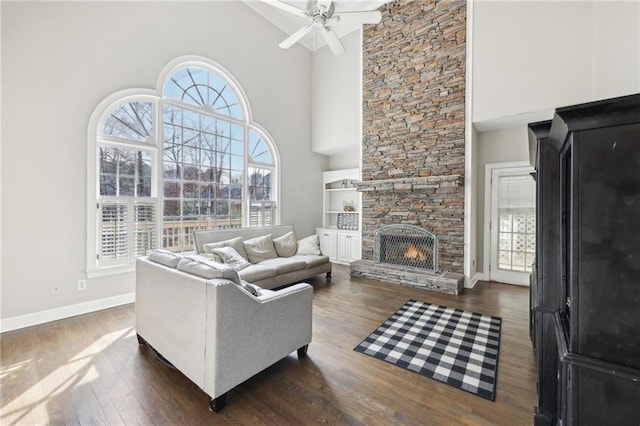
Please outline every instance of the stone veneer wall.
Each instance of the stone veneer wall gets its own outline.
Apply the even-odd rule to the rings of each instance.
[[[421,226],[437,234],[440,242],[440,270],[463,273],[464,220],[465,70],[466,3],[462,0],[449,1],[417,0],[397,0],[381,8],[383,19],[379,25],[365,26],[363,41],[363,148],[362,168],[363,214],[362,223],[363,259],[373,260],[374,231],[381,226],[400,223]]]

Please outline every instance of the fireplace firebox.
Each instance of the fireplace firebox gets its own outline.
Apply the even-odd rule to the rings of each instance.
[[[374,236],[375,241],[374,250],[374,259],[375,263],[383,263],[396,265],[430,271],[434,273],[438,271],[438,240],[436,235],[423,228],[417,226],[401,224],[399,225],[390,225],[382,227],[375,231]]]

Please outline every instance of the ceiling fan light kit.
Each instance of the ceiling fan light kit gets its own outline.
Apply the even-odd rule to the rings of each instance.
[[[311,21],[309,23],[292,34],[278,45],[284,49],[290,47],[315,29],[320,31],[319,32],[326,42],[333,54],[337,56],[345,53],[345,49],[333,27],[341,23],[358,25],[367,24],[378,24],[381,20],[381,13],[378,11],[355,11],[335,12],[335,6],[333,0],[319,0],[306,10],[290,5],[279,0],[262,0],[266,3],[280,9]]]

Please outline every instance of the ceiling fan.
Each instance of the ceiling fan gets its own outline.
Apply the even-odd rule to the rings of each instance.
[[[381,20],[381,12],[377,11],[346,11],[336,13],[333,0],[312,0],[308,2],[309,6],[306,10],[291,5],[279,0],[262,0],[266,3],[283,10],[303,18],[307,19],[309,23],[295,32],[282,42],[278,46],[284,49],[289,48],[308,34],[313,30],[317,28],[333,53],[337,56],[344,53],[345,49],[334,29],[333,26],[337,24],[378,24]]]

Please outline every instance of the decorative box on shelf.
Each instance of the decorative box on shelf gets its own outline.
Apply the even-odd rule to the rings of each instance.
[[[339,229],[358,230],[358,225],[359,217],[358,213],[338,213],[337,218],[337,228]]]

